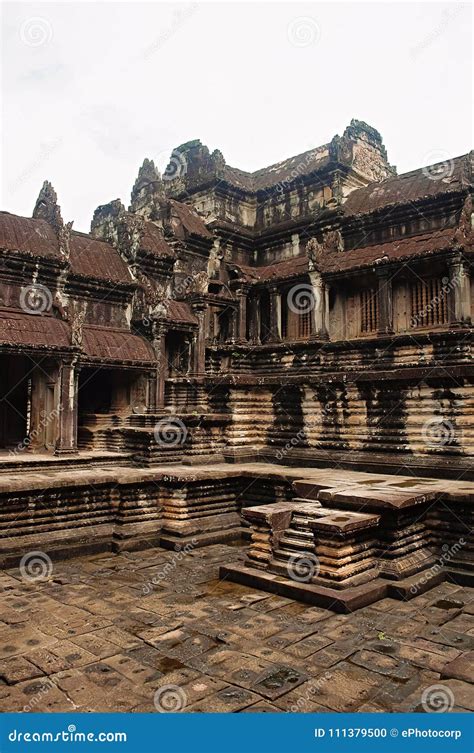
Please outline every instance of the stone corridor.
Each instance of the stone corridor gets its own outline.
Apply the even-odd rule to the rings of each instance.
[[[53,563],[52,572],[45,578],[23,577],[17,567],[1,574],[2,608],[0,615],[0,704],[3,711],[133,711],[238,712],[319,711],[424,711],[422,696],[438,685],[453,701],[452,711],[474,711],[472,690],[474,646],[474,590],[445,582],[408,602],[385,599],[346,616],[218,579],[220,565],[245,556],[240,547],[221,544],[202,548],[187,547],[177,552],[154,549],[132,553],[92,555]]]

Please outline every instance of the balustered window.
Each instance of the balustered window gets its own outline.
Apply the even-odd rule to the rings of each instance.
[[[361,329],[361,333],[367,334],[377,332],[378,326],[378,301],[377,290],[374,288],[368,288],[360,292]]]
[[[410,328],[426,327],[447,324],[449,320],[448,309],[448,295],[449,289],[446,278],[435,277],[423,280],[418,280],[412,283],[410,287],[411,303],[411,311]]]
[[[313,333],[313,310],[315,305],[314,296],[311,290],[307,284],[295,285],[295,286],[282,295],[281,318],[281,333],[282,339],[296,340],[309,338]]]

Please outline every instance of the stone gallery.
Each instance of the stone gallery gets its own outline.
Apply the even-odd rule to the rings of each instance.
[[[5,710],[48,711],[426,711],[441,698],[443,710],[472,710],[473,606],[474,399],[471,348],[472,169],[473,153],[397,176],[378,131],[354,119],[343,133],[319,147],[252,173],[228,165],[222,153],[193,140],[174,149],[162,176],[149,158],[140,166],[128,207],[118,198],[95,209],[90,234],[78,233],[62,214],[53,185],[44,182],[30,218],[0,212],[0,386],[0,542],[3,567],[0,618],[0,694]]]

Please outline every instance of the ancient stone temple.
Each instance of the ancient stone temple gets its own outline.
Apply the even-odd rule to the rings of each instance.
[[[228,166],[223,155],[194,140],[175,148],[163,176],[147,158],[138,172],[128,209],[119,198],[96,208],[89,235],[78,232],[63,219],[54,188],[45,181],[30,218],[0,213],[1,362],[0,441],[0,544],[5,562],[14,562],[31,550],[43,550],[55,559],[81,551],[132,550],[244,540],[246,554],[222,567],[223,577],[343,612],[388,596],[405,599],[445,579],[468,584],[474,569],[472,529],[473,513],[474,396],[471,351],[472,154],[400,175],[390,163],[379,132],[354,119],[343,133],[322,146],[252,173]]]

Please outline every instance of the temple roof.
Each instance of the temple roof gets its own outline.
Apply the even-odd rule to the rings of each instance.
[[[397,204],[401,205],[425,198],[434,197],[444,194],[466,190],[472,182],[470,153],[448,161],[425,167],[397,176],[388,178],[380,182],[373,182],[362,188],[356,189],[349,194],[343,206],[345,215],[364,214]]]
[[[71,272],[81,276],[119,284],[133,284],[133,279],[126,263],[111,245],[86,234],[72,233],[70,245],[70,258]]]
[[[90,235],[72,231],[69,244],[70,254],[69,260],[71,272],[86,278],[102,280],[116,284],[131,284],[133,279],[127,265],[113,246]],[[0,250],[22,254],[34,257],[56,259],[60,261],[65,258],[61,255],[58,237],[53,227],[46,221],[42,219],[27,218],[4,212],[0,212]]]
[[[183,227],[189,234],[209,239],[213,237],[211,232],[207,228],[205,224],[201,218],[193,208],[194,207],[170,198],[169,203],[171,209],[177,216]]]
[[[151,344],[143,338],[126,330],[95,326],[85,324],[83,331],[82,349],[88,357],[102,361],[139,362],[154,362],[156,358]]]
[[[71,347],[70,329],[67,323],[50,315],[34,315],[8,309],[2,309],[0,317],[0,342],[2,346],[42,348],[42,347],[62,349]]]
[[[0,249],[46,258],[60,258],[59,243],[53,227],[46,220],[28,218],[1,211],[0,216]]]
[[[322,257],[320,264],[320,268],[323,273],[332,273],[351,270],[367,266],[372,266],[376,263],[394,261],[405,258],[413,258],[435,254],[452,249],[457,243],[457,227],[453,227],[445,229],[438,230],[380,244],[356,248],[340,252],[329,252]]]
[[[160,228],[156,226],[154,222],[145,220],[143,223],[142,233],[140,241],[140,248],[144,251],[153,255],[171,258],[175,258],[175,253],[166,241]]]
[[[242,189],[252,191],[262,190],[292,180],[299,175],[307,175],[322,168],[327,163],[329,156],[329,144],[325,144],[251,173],[226,165],[224,169],[224,177],[230,184]]]
[[[187,302],[181,301],[177,301],[173,299],[168,299],[163,302],[166,308],[166,320],[181,323],[198,325],[198,320],[192,311],[191,307]]]

